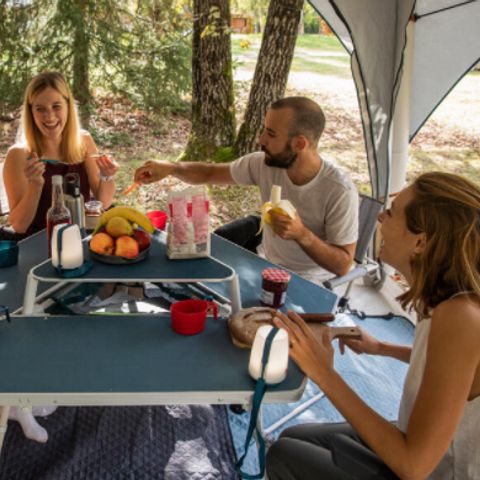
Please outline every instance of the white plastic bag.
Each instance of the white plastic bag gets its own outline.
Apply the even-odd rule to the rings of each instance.
[[[209,209],[209,203],[207,194],[204,186],[191,187],[179,192],[173,192],[169,194],[168,199],[169,224],[167,234],[167,254],[170,259],[179,259],[205,257],[210,255]]]

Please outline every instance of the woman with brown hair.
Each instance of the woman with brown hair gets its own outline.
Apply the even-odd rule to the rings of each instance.
[[[114,176],[118,168],[117,164],[107,156],[91,156],[98,151],[91,135],[80,127],[75,101],[68,85],[61,73],[51,72],[43,72],[34,77],[27,86],[23,103],[22,122],[17,143],[8,150],[3,175],[10,208],[9,221],[16,233],[28,236],[46,227],[46,214],[51,204],[51,176],[56,175],[64,176],[68,173],[77,173],[80,178],[80,188],[86,202],[91,195],[103,202],[105,209],[111,204],[115,190]]]
[[[480,479],[480,190],[476,185],[457,175],[435,172],[422,175],[395,198],[390,209],[385,210],[379,217],[383,239],[380,257],[403,274],[411,288],[399,298],[403,306],[409,305],[419,314],[413,347],[393,345],[376,340],[365,332],[359,340],[349,339],[340,344],[341,352],[346,344],[353,352],[390,356],[410,363],[404,387],[397,425],[393,425],[368,407],[342,379],[333,367],[333,351],[327,328],[322,342],[318,342],[298,315],[289,311],[288,317],[280,313],[274,323],[289,332],[291,357],[320,388],[345,418],[349,424],[325,425],[300,425],[286,430],[271,448],[267,457],[268,480],[289,479],[346,479],[389,478]]]

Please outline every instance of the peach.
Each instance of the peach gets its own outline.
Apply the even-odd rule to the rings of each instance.
[[[106,230],[108,234],[115,238],[125,235],[129,236],[133,233],[133,228],[130,222],[126,218],[118,216],[115,216],[110,219],[106,225]]]
[[[90,241],[90,249],[95,252],[100,254],[113,255],[115,244],[114,239],[106,233],[102,232],[94,235]]]
[[[134,258],[138,256],[139,252],[139,244],[134,238],[129,236],[124,235],[117,238],[115,244],[115,255],[127,258]]]

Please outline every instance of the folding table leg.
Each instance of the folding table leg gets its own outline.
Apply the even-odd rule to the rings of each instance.
[[[308,408],[313,404],[325,396],[324,392],[319,392],[319,393],[307,400],[291,411],[286,415],[268,427],[263,430],[265,436],[268,436],[291,419],[296,417]]]
[[[6,434],[7,429],[9,412],[10,408],[9,406],[0,406],[0,453],[3,443],[5,434]]]
[[[238,276],[236,273],[230,281],[230,294],[231,300],[232,314],[237,313],[242,308],[241,299],[240,288],[239,283]]]
[[[29,315],[33,314],[36,296],[38,285],[38,280],[36,280],[31,272],[28,273],[24,296],[23,311],[21,312],[25,315]]]

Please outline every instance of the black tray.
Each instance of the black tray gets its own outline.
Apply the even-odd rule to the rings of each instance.
[[[133,258],[129,258],[113,255],[106,255],[97,253],[89,249],[90,257],[93,260],[108,264],[119,265],[123,265],[134,264],[144,260],[149,255],[150,247],[149,247],[141,251],[138,256]]]

